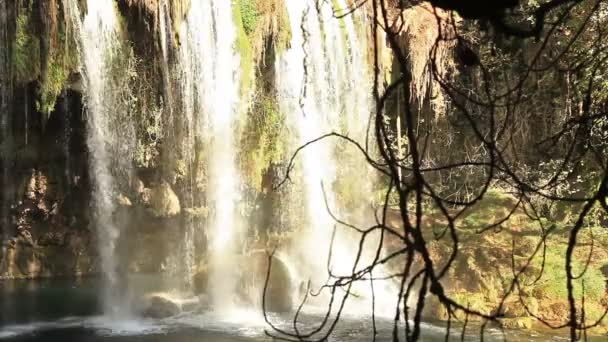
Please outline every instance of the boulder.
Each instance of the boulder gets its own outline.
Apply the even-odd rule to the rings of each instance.
[[[161,182],[158,186],[151,189],[149,205],[155,217],[166,218],[176,216],[181,212],[181,208],[179,198],[167,182]]]
[[[132,189],[134,193],[141,195],[144,191],[145,190],[145,186],[142,180],[138,178],[135,178],[133,181],[132,185]]]
[[[122,194],[118,194],[117,201],[120,206],[125,207],[131,207],[132,205],[132,203],[130,199],[125,195],[121,193]]]
[[[168,296],[164,294],[155,294],[150,296],[147,300],[147,305],[143,312],[144,317],[159,319],[166,318],[178,315],[181,311],[181,305],[174,300]]]
[[[284,261],[277,256],[273,256],[267,290],[266,291],[266,310],[273,312],[290,312],[293,308],[293,294],[295,290],[292,277],[288,267]],[[245,296],[248,301],[255,303],[261,303],[265,283],[269,265],[268,260],[268,254],[264,251],[260,251],[252,253],[246,257],[251,267],[244,268],[241,280],[242,284],[241,288],[246,290]]]
[[[205,266],[201,267],[199,267],[199,269],[193,276],[193,280],[192,278],[195,294],[199,294],[198,295],[206,293],[207,289],[208,275],[208,268]]]

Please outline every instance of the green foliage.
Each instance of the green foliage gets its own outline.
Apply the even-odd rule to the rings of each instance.
[[[465,305],[469,304],[479,310],[492,310],[512,284],[513,278],[512,259],[517,272],[527,263],[541,241],[538,223],[532,220],[522,210],[517,210],[510,219],[502,224],[500,232],[495,230],[478,233],[479,228],[486,227],[505,217],[516,203],[515,198],[500,188],[490,188],[482,200],[472,207],[470,212],[465,212],[464,218],[456,221],[461,246],[454,267],[449,273],[448,290],[459,303]],[[571,225],[564,225],[550,234],[546,241],[546,252],[544,260],[542,250],[538,252],[519,280],[520,290],[512,294],[509,314],[514,318],[518,319],[526,317],[528,313],[519,305],[518,296],[522,295],[532,312],[548,319],[561,316],[567,311],[568,291],[566,285],[565,256]],[[578,276],[583,272],[591,250],[590,238],[593,238],[594,246],[590,264],[582,277],[574,280],[574,294],[579,310],[582,302],[584,282],[586,317],[590,322],[601,317],[606,291],[606,280],[601,271],[603,266],[608,263],[608,234],[603,227],[585,227],[579,238],[579,244],[574,253],[572,263],[574,276]],[[425,231],[430,242],[436,232],[445,229],[445,221],[425,207],[423,220],[431,225]],[[432,241],[432,254],[440,265],[453,249],[448,238]],[[550,227],[558,224],[543,218],[543,226]],[[462,278],[462,274],[467,274],[466,280]],[[542,277],[537,279],[543,269]]]
[[[563,244],[553,244],[547,250],[544,267],[544,272],[542,277],[539,282],[534,287],[535,297],[546,298],[557,301],[566,301],[568,297],[568,293],[566,285],[565,256],[567,247]],[[585,288],[585,298],[590,302],[597,302],[603,297],[605,290],[605,280],[603,275],[595,265],[591,264],[582,277],[574,280],[574,296],[577,301],[582,300],[583,290],[583,281]],[[583,272],[584,261],[577,257],[573,262],[573,272],[576,276]],[[537,257],[534,261],[533,265],[539,270],[542,262],[542,257]]]
[[[255,82],[256,65],[262,58],[266,58],[265,64],[270,65],[268,60],[288,48],[291,38],[291,29],[288,12],[282,0],[234,0],[233,17],[237,32],[235,49],[240,54],[241,72],[241,95],[250,95]],[[272,39],[272,45],[275,51],[264,53],[268,43],[267,39]]]
[[[291,41],[292,36],[290,18],[286,7],[284,7],[282,11],[279,15],[279,24],[278,33],[276,36],[275,46],[276,52],[279,55],[289,48]]]

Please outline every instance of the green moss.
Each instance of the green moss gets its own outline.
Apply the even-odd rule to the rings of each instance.
[[[32,11],[31,5],[20,8],[20,13],[16,21],[16,29],[12,52],[12,61],[14,68],[14,78],[16,83],[23,84],[38,80],[41,84],[41,90],[36,102],[38,111],[49,114],[54,108],[57,98],[63,90],[71,71],[77,68],[78,62],[77,49],[70,47],[69,38],[66,34],[64,25],[59,25],[55,44],[49,44],[50,48],[47,56],[41,56],[41,39],[49,39],[37,35],[33,26]],[[44,60],[47,65],[42,65]],[[46,75],[41,74],[46,70]]]
[[[255,0],[238,0],[239,6],[239,10],[241,14],[242,24],[244,31],[247,35],[251,35],[255,31],[261,14],[257,8]]]
[[[241,3],[243,0],[238,0],[238,6],[233,6],[233,19],[237,30],[236,45],[236,49],[240,56],[241,78],[241,94],[246,95],[253,85],[254,65],[252,46],[245,28],[241,8]]]
[[[248,117],[248,121],[242,137],[242,148],[240,162],[245,174],[246,178],[251,187],[260,190],[262,182],[262,176],[272,164],[282,160],[285,154],[285,149],[283,136],[285,117],[279,110],[274,98],[269,96],[263,98],[256,102],[252,108]]]
[[[499,188],[489,188],[480,201],[476,203],[473,207],[469,209],[462,222],[462,227],[467,228],[480,229],[499,221],[506,217],[509,213],[510,209],[516,205],[516,201],[514,197],[503,190]]]
[[[37,104],[38,110],[44,113],[50,113],[54,108],[57,98],[63,90],[72,71],[76,69],[78,64],[78,57],[75,52],[77,50],[75,49],[54,49],[50,55],[47,62],[47,74],[42,83],[42,90]],[[61,31],[60,36],[61,46],[68,45],[65,36]]]
[[[278,31],[275,35],[275,41],[274,43],[277,56],[280,55],[290,47],[291,40],[292,36],[291,28],[291,24],[288,11],[286,6],[282,6],[281,11],[279,15],[279,24]],[[284,1],[290,1],[286,0]]]
[[[13,44],[12,55],[12,63],[14,67],[14,71],[15,81],[19,83],[26,83],[34,80],[38,78],[40,74],[40,46],[38,38],[33,33],[31,19],[31,8],[21,8],[21,14],[17,17],[16,26],[15,40]]]
[[[42,85],[42,91],[37,102],[37,110],[44,113],[49,113],[54,109],[57,96],[62,92],[65,82],[70,74],[66,71],[62,64],[56,61],[56,56],[51,56],[48,66],[46,79]]]

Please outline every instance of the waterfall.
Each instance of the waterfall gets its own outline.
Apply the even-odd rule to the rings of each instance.
[[[239,100],[239,59],[235,52],[236,31],[233,18],[231,1],[221,0],[192,2],[189,14],[183,24],[180,35],[184,38],[180,59],[182,70],[182,89],[185,119],[192,133],[189,143],[194,150],[199,141],[205,145],[207,186],[207,204],[210,214],[207,226],[209,275],[210,281],[209,294],[216,309],[229,307],[232,303],[236,289],[236,271],[235,255],[238,251],[239,223],[237,219],[236,205],[240,198],[239,192],[240,182],[235,163],[236,153],[234,132],[236,123]]]
[[[334,16],[332,5],[325,3],[317,7],[313,1],[288,1],[287,5],[291,23],[291,47],[276,64],[280,107],[287,114],[288,125],[297,137],[292,143],[300,146],[327,133],[336,132],[344,134],[364,146],[370,114],[372,110],[370,73],[365,60],[365,45],[356,31],[354,14],[337,20]],[[328,279],[327,264],[334,275],[348,275],[352,272],[358,249],[359,237],[347,228],[337,225],[331,214],[361,227],[366,227],[372,222],[373,214],[370,209],[373,179],[372,172],[363,156],[346,142],[331,138],[310,145],[301,152],[296,170],[305,199],[305,237],[298,245],[302,266],[302,278],[311,278],[314,287],[322,285]],[[344,178],[355,180],[349,187],[356,187],[350,207],[344,207],[335,184]],[[364,246],[364,260],[359,262],[357,269],[362,269],[370,260],[380,239],[376,236],[367,240]],[[331,256],[329,261],[330,243],[335,226],[336,234]],[[343,2],[334,2],[343,7]],[[382,286],[376,285],[376,292]]]
[[[122,63],[118,60],[121,48],[115,4],[112,0],[87,0],[87,12],[82,22],[76,0],[71,0],[69,4],[69,15],[78,38],[81,57],[81,73],[84,79],[85,91],[85,102],[87,110],[87,141],[90,159],[90,174],[93,190],[93,219],[92,224],[97,233],[97,237],[101,268],[105,282],[102,296],[105,314],[128,314],[129,306],[124,289],[120,282],[122,276],[116,250],[118,240],[120,236],[122,223],[114,216],[116,198],[122,176],[129,175],[131,167],[131,145],[134,140],[132,133],[133,128],[118,94],[125,89],[118,89],[114,82],[112,68],[121,67]],[[126,72],[121,69],[118,74]]]
[[[9,29],[9,1],[0,0],[0,157],[0,162],[2,165],[0,199],[0,242],[4,243],[4,240],[9,236],[8,227],[10,223],[10,205],[12,198],[10,189],[12,184],[11,177],[12,172],[11,168],[12,140],[10,115],[11,115],[9,103],[11,95],[11,84],[12,84],[10,47],[11,45]]]
[[[326,83],[330,79],[325,77],[326,62],[323,50],[324,41],[320,38],[321,30],[315,8],[305,1],[287,2],[292,32],[291,47],[278,63],[277,82],[279,90],[279,105],[286,114],[290,126],[298,138],[295,144],[299,146],[325,133],[331,132],[333,126],[337,124],[335,111],[325,111],[329,104],[330,92],[337,90]],[[306,206],[304,216],[311,230],[311,236],[320,238],[320,241],[329,241],[332,225],[332,221],[326,209],[321,183],[332,184],[335,177],[335,164],[330,150],[321,143],[312,145],[301,154],[302,180]],[[320,258],[311,258],[316,261],[315,268],[321,269],[326,262]],[[331,207],[335,203],[333,194],[329,191],[327,200]],[[328,250],[329,245],[323,245],[322,251]],[[314,241],[311,237],[305,241]],[[318,280],[325,278],[323,274]]]

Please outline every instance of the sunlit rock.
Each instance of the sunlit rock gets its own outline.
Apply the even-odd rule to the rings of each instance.
[[[176,216],[181,212],[181,208],[179,199],[173,190],[168,183],[162,182],[161,184],[151,190],[150,197],[149,205],[152,210],[153,214],[157,217],[163,217],[163,218]]]
[[[145,188],[144,182],[140,179],[139,178],[135,178],[132,184],[132,188],[133,192],[139,195],[140,195],[144,192]]]
[[[119,194],[117,200],[119,205],[125,207],[130,207],[132,206],[132,202],[131,201],[128,197],[123,194]]]
[[[199,310],[202,302],[199,296],[182,297],[178,294],[170,293],[154,293],[147,296],[144,300],[144,308],[141,314],[145,317],[160,319],[175,316],[183,312],[191,312]]]

